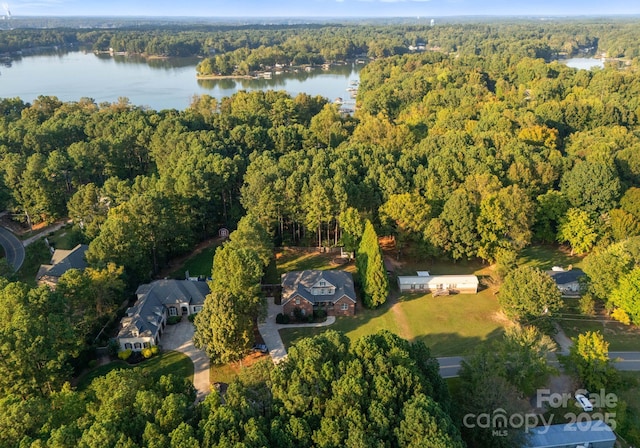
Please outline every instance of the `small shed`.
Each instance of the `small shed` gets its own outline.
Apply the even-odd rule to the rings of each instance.
[[[610,427],[601,420],[592,420],[588,421],[579,421],[574,423],[543,426],[536,427],[530,430],[526,447],[529,448],[575,448],[580,446],[592,448],[612,448],[615,446],[616,436]]]
[[[222,228],[220,228],[218,234],[220,238],[224,238],[224,239],[228,238],[230,233],[228,229],[224,227]]]

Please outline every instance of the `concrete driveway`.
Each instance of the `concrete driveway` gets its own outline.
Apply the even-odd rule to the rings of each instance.
[[[209,377],[210,361],[205,352],[196,348],[193,344],[194,326],[184,317],[180,323],[173,325],[167,325],[164,333],[160,342],[162,348],[168,350],[174,350],[189,356],[194,365],[194,386],[197,391],[197,402],[202,401],[211,390]]]
[[[279,333],[279,329],[286,328],[309,327],[320,327],[332,325],[335,321],[335,316],[327,316],[326,322],[299,324],[276,324],[276,315],[282,312],[282,305],[276,305],[273,297],[267,297],[268,309],[267,316],[264,321],[258,323],[258,329],[263,339],[269,350],[270,355],[274,363],[278,363],[286,358],[287,354],[284,344]]]

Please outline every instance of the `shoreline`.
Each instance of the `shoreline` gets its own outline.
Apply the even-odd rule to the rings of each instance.
[[[211,79],[253,79],[257,78],[255,76],[247,75],[202,75],[196,74],[196,79],[200,79],[204,80]]]

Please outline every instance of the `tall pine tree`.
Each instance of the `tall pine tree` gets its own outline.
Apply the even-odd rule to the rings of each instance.
[[[386,301],[389,291],[389,285],[381,251],[378,242],[378,237],[373,226],[367,219],[362,238],[357,252],[356,263],[362,286],[365,306],[369,308],[375,308],[382,304]]]

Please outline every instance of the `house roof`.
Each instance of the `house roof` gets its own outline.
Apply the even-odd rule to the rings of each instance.
[[[156,295],[145,296],[143,300],[138,300],[135,305],[127,310],[127,315],[121,320],[121,328],[118,334],[118,338],[151,337],[155,337],[161,325],[164,311],[164,306]]]
[[[186,280],[164,279],[155,281],[149,284],[140,285],[136,291],[136,294],[139,300],[146,295],[154,295],[165,305],[184,303],[188,303],[192,305],[200,305],[204,304],[205,297],[209,292],[209,288],[207,282]]]
[[[545,272],[553,278],[557,285],[564,285],[576,282],[581,277],[585,275],[581,269],[577,268],[575,268],[568,270],[550,270]]]
[[[479,283],[478,277],[474,275],[431,275],[427,276],[398,276],[398,285],[424,284],[453,284],[478,285]]]
[[[45,276],[52,277],[60,277],[66,272],[71,269],[85,269],[88,265],[85,258],[85,254],[89,245],[79,244],[71,250],[66,250],[56,249],[52,256],[51,263],[48,265],[42,265],[37,275],[37,280],[38,280]]]
[[[203,305],[209,290],[207,282],[186,280],[163,279],[155,281],[149,284],[140,285],[136,291],[138,299],[134,305],[127,310],[127,315],[121,320],[121,327],[117,338],[155,337],[161,324],[164,311],[167,306],[185,303],[192,305]]]
[[[356,303],[356,297],[352,275],[344,271],[331,271],[308,270],[304,271],[295,271],[283,274],[281,278],[283,290],[282,293],[282,302],[283,306],[295,296],[299,295],[312,303],[323,302],[330,302],[334,303],[344,296]],[[336,287],[333,295],[314,295],[310,289],[323,279],[328,285]]]
[[[531,429],[529,435],[526,447],[531,448],[551,448],[583,445],[587,443],[606,442],[611,442],[611,444],[597,445],[613,447],[616,440],[616,437],[610,427],[600,420],[590,420],[588,421],[582,421],[577,424],[559,424],[546,426],[542,426]]]

